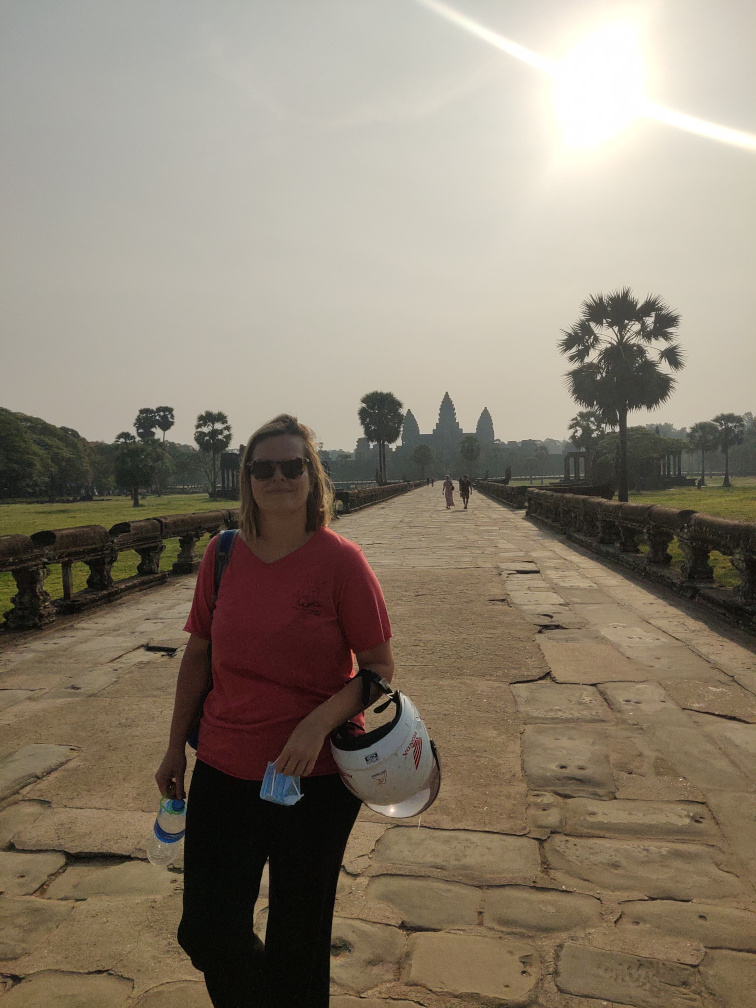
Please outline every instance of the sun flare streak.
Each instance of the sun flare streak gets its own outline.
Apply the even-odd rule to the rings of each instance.
[[[630,33],[621,26],[613,26],[582,42],[560,64],[548,59],[495,32],[440,0],[414,0],[418,4],[501,51],[553,77],[556,85],[556,101],[566,141],[571,146],[591,146],[617,133],[637,117],[652,119],[671,127],[722,143],[756,151],[756,135],[703,120],[650,102],[643,98],[640,57]],[[611,53],[603,53],[600,44],[602,34],[610,38],[614,32],[614,44]]]

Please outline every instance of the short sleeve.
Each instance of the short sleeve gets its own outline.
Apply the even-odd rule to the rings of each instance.
[[[205,640],[209,641],[211,637],[212,616],[214,607],[214,584],[215,558],[217,543],[217,536],[210,542],[202,558],[199,570],[191,609],[184,630]]]
[[[381,586],[359,547],[351,543],[345,557],[344,569],[338,596],[338,618],[342,631],[351,650],[356,653],[368,650],[390,639],[391,629]]]

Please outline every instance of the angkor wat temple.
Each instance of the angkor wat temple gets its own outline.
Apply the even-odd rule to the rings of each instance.
[[[432,433],[422,434],[411,410],[407,410],[402,430],[402,447],[410,450],[422,443],[428,444],[434,451],[439,462],[450,461],[458,457],[460,442],[468,433],[472,433],[478,440],[484,450],[487,445],[494,443],[495,437],[492,419],[488,409],[484,407],[479,418],[474,432],[464,432],[457,419],[454,404],[446,391],[439,409],[438,420]]]

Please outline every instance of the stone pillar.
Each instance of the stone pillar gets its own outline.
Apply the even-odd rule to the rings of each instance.
[[[646,536],[650,548],[647,558],[647,563],[653,565],[668,566],[672,563],[672,558],[667,548],[674,538],[674,534],[666,529],[652,525],[646,527]]]
[[[179,552],[176,560],[172,566],[172,573],[177,574],[192,573],[195,569],[198,563],[195,557],[195,548],[196,544],[203,535],[202,531],[194,531],[179,537]]]
[[[733,566],[741,576],[741,582],[735,589],[735,593],[741,601],[751,606],[756,605],[756,552],[748,549],[739,549],[734,551],[730,559]]]
[[[136,549],[141,559],[137,569],[137,574],[141,576],[160,574],[160,558],[165,548],[165,544],[161,542]]]
[[[679,535],[678,541],[684,556],[684,561],[681,568],[683,577],[687,580],[694,581],[713,581],[713,569],[709,562],[710,549],[708,544],[703,540],[688,536]]]
[[[53,622],[57,614],[50,596],[44,588],[44,583],[49,573],[49,568],[44,562],[33,565],[13,570],[13,577],[17,587],[17,593],[11,599],[13,608],[5,613],[5,623],[10,631],[19,631],[35,629]]]
[[[89,569],[89,575],[87,581],[87,589],[92,592],[106,591],[113,588],[112,568],[118,557],[118,551],[112,546],[99,556],[83,560]]]

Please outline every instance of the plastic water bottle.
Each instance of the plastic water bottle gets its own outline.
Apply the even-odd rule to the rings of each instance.
[[[146,849],[148,860],[153,864],[159,866],[167,866],[175,860],[180,850],[180,844],[185,832],[186,810],[186,800],[165,797],[161,799],[153,830],[147,842]]]

